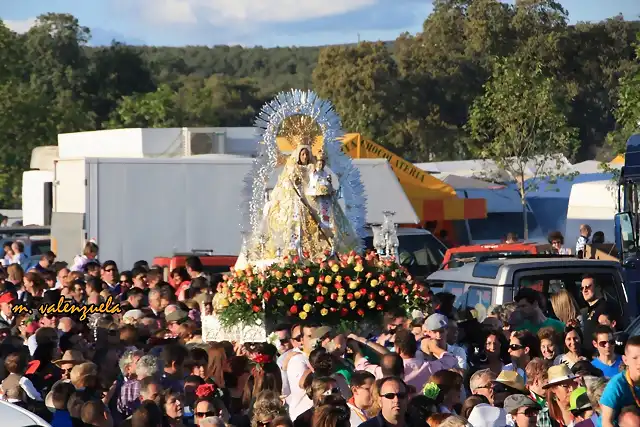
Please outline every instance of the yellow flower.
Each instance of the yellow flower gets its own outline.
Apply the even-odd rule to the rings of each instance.
[[[379,283],[380,282],[376,279],[374,279],[370,281],[370,286],[372,287],[376,287]]]
[[[338,290],[338,295],[340,296],[344,296],[346,293],[345,289],[342,288]]]
[[[371,307],[371,309],[375,308],[376,304],[375,300],[370,300],[367,304],[370,309]]]
[[[361,297],[361,293],[358,291],[354,293],[354,295],[355,299],[359,299]]]
[[[287,286],[288,293],[289,292],[294,292],[295,289],[293,285],[292,286],[291,284]]]
[[[337,282],[341,282],[342,280],[342,276],[339,275],[335,277],[335,281]]]
[[[344,302],[344,300],[343,296],[338,296],[336,300],[336,302],[340,304]]]
[[[353,264],[354,260],[355,260],[354,256],[349,256],[347,260],[348,265],[349,264]]]
[[[336,273],[338,272],[340,267],[339,266],[338,264],[334,264],[331,268],[332,272]]]
[[[321,290],[321,294],[324,295],[326,295],[328,292],[328,288],[323,286]]]
[[[302,277],[304,273],[303,272],[302,270],[298,269],[297,269],[295,274],[297,275],[295,276]]]
[[[362,264],[358,264],[354,267],[354,271],[358,272],[362,272],[363,270],[364,269]]]
[[[296,301],[298,301],[302,299],[302,295],[298,292],[297,292],[293,295],[293,299]]]
[[[218,302],[220,308],[225,308],[229,306],[229,302],[225,297]]]
[[[329,312],[329,310],[325,308],[323,308],[320,313],[321,313],[322,316],[326,316]]]
[[[279,270],[275,272],[275,275],[276,279],[281,279],[283,275],[281,271],[280,272]]]
[[[350,307],[351,309],[355,309],[357,305],[358,304],[354,301],[351,301],[350,303]]]
[[[306,319],[308,315],[307,312],[303,312],[305,311],[299,313],[299,315],[300,319],[304,320]]]
[[[357,289],[358,285],[358,283],[354,281],[351,281],[349,285],[349,288],[353,290],[353,289]]]
[[[313,277],[309,277],[308,281],[308,285],[311,286],[315,283],[315,278]]]
[[[331,277],[333,276],[328,275],[326,277],[325,275],[324,281],[326,284],[330,284],[331,283],[333,278]]]
[[[311,305],[307,303],[303,306],[303,310],[308,313],[309,312],[311,311],[312,307]]]

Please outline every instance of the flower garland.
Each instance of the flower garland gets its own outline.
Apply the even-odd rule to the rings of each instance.
[[[428,289],[424,286],[414,282],[406,270],[394,261],[381,259],[377,254],[370,252],[363,256],[351,253],[333,257],[326,256],[314,262],[302,262],[297,256],[284,258],[281,262],[261,270],[254,269],[238,270],[224,277],[217,290],[224,307],[219,313],[221,323],[227,327],[243,324],[257,324],[267,315],[277,321],[285,320],[296,321],[315,321],[331,325],[336,325],[346,321],[364,322],[368,320],[376,323],[382,313],[391,309],[403,308],[409,311],[416,309],[424,310],[428,303]]]

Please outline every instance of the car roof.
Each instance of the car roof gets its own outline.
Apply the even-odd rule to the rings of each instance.
[[[450,281],[469,282],[493,285],[499,285],[502,278],[506,278],[509,284],[514,273],[521,270],[543,268],[554,268],[587,267],[591,269],[596,268],[620,268],[620,264],[615,261],[583,259],[572,257],[543,257],[504,258],[468,263],[456,268],[436,271],[427,277],[427,282],[446,282]]]
[[[494,251],[501,252],[510,250],[514,251],[531,249],[542,246],[551,246],[547,243],[539,242],[520,242],[511,244],[503,243],[485,244],[461,246],[447,249],[451,254],[460,253],[487,252]]]
[[[0,400],[0,419],[2,419],[2,425],[8,427],[14,427],[37,426],[50,427],[50,424],[40,417],[33,413],[21,407],[8,402]]]

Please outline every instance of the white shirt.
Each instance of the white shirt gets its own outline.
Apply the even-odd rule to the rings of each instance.
[[[353,427],[357,427],[361,424],[365,422],[368,418],[362,410],[356,407],[350,403],[348,403],[349,408],[351,413],[350,418],[350,426]]]
[[[447,345],[447,352],[453,354],[456,358],[458,362],[458,368],[465,370],[468,368],[467,358],[467,354],[464,348],[457,345]]]
[[[305,390],[300,387],[300,381],[307,369],[311,368],[307,357],[303,352],[298,355],[293,356],[289,361],[286,372],[290,393],[286,398],[286,402],[289,408],[289,415],[292,420],[295,420],[300,414],[313,407],[313,403],[307,396]]]
[[[284,353],[277,358],[276,363],[281,370],[282,382],[282,395],[287,397],[290,393],[290,389],[287,373],[283,371],[283,365],[284,361],[288,356],[291,352],[296,352],[303,353],[298,349],[294,348],[294,349],[289,350]]]

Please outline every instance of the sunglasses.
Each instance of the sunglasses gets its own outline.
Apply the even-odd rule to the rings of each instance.
[[[338,387],[334,387],[324,392],[323,395],[328,396],[326,395],[336,394],[340,394],[340,390]]]
[[[279,339],[279,343],[282,345],[284,345],[288,344],[290,340],[287,338],[283,338],[285,339]]]
[[[587,285],[585,286],[581,286],[582,291],[588,290],[592,288],[594,286],[592,285]]]
[[[268,426],[272,421],[272,420],[270,421],[257,421],[257,423],[255,423],[259,426],[263,426],[261,427]]]
[[[207,417],[211,417],[216,416],[216,413],[213,411],[208,411],[206,412],[197,412],[195,413],[196,417],[203,417],[201,418]]]
[[[496,383],[496,384],[493,385],[493,389],[495,393],[504,393],[509,391],[509,390],[505,385]]]
[[[509,346],[509,350],[514,351],[516,351],[521,350],[525,348],[523,345],[515,344],[510,344]]]
[[[599,341],[598,344],[599,347],[604,348],[608,346],[614,346],[615,344],[615,340],[608,340],[606,341]]]
[[[292,341],[293,340],[297,342],[301,342],[303,337],[301,336],[303,335],[299,335],[295,337],[292,337]]]
[[[493,389],[494,387],[495,386],[491,383],[489,383],[483,386],[477,387],[477,389]]]
[[[522,412],[518,412],[518,414],[524,415],[529,418],[536,417],[538,416],[539,410],[535,408],[527,408],[526,410]]]
[[[401,393],[389,393],[383,394],[380,396],[386,399],[391,400],[392,400],[396,398],[396,396],[399,400],[403,400],[407,398],[408,394],[409,393],[403,392],[399,392]]]

